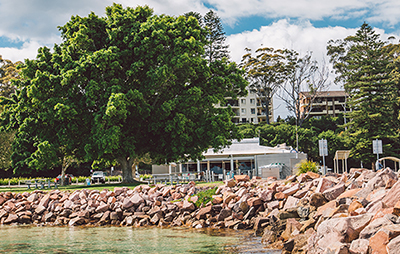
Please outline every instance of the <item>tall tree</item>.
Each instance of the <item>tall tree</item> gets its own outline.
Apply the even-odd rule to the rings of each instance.
[[[225,45],[226,37],[222,24],[220,19],[214,11],[209,10],[204,17],[204,25],[208,32],[206,37],[207,41],[205,48],[205,57],[210,63],[216,60],[221,60],[224,58],[229,58],[228,45]]]
[[[285,73],[286,79],[284,83],[281,87],[281,92],[276,95],[284,101],[289,112],[295,116],[299,128],[312,110],[312,105],[318,93],[327,89],[327,82],[329,72],[325,65],[318,67],[318,62],[312,59],[312,53],[308,52],[305,56],[300,57],[298,52],[291,50],[284,50],[285,60]],[[301,103],[301,96],[305,91],[307,94],[307,103]]]
[[[397,153],[392,145],[398,143],[398,130],[396,127],[398,119],[398,113],[394,112],[397,98],[398,89],[390,75],[391,71],[389,67],[393,58],[385,52],[385,45],[388,44],[379,39],[380,35],[375,32],[368,24],[364,23],[354,36],[349,36],[342,40],[328,41],[328,53],[338,75],[336,80],[343,83],[345,89],[349,96],[348,102],[352,112],[347,113],[350,120],[347,124],[349,133],[352,140],[351,149],[354,157],[363,161],[373,163],[376,157],[371,151],[372,147],[372,140],[379,139],[383,140],[385,154],[391,155]]]
[[[222,60],[215,65],[211,65],[203,58],[207,32],[199,26],[196,18],[180,16],[154,15],[150,7],[124,8],[120,5],[115,4],[106,8],[106,17],[99,17],[93,13],[86,17],[75,16],[66,24],[60,28],[63,41],[60,47],[56,45],[52,54],[48,48],[41,49],[37,60],[25,62],[23,73],[28,81],[20,86],[24,88],[14,106],[13,117],[30,106],[33,115],[27,115],[18,126],[34,125],[39,121],[43,124],[42,132],[35,128],[32,132],[38,136],[39,144],[44,143],[42,150],[37,144],[36,154],[52,145],[50,135],[57,137],[56,144],[72,158],[80,158],[81,143],[85,143],[84,148],[87,160],[117,161],[122,166],[124,182],[133,182],[132,171],[135,161],[146,156],[150,157],[154,163],[168,163],[174,161],[201,158],[202,152],[211,146],[217,149],[229,144],[229,140],[237,137],[236,127],[230,120],[232,116],[230,109],[215,108],[216,103],[224,100],[224,96],[228,93],[233,97],[242,94],[245,90],[246,82],[242,76],[243,72],[233,63]],[[14,118],[10,118],[8,122],[13,123]]]
[[[250,49],[245,49],[249,52],[242,57],[241,66],[246,70],[246,77],[249,82],[249,90],[257,94],[258,98],[260,98],[262,107],[266,115],[266,120],[267,124],[270,124],[270,108],[274,95],[285,79],[285,65],[284,60],[285,58],[283,50],[275,50],[272,48],[260,48],[255,51],[255,55],[254,57]]]
[[[48,48],[40,48],[36,60],[26,60],[21,69],[21,79],[15,82],[18,88],[15,94],[9,99],[4,99],[5,109],[2,115],[2,125],[10,129],[14,129],[16,133],[13,144],[13,152],[12,156],[14,171],[29,170],[33,169],[40,170],[61,166],[61,180],[64,185],[64,174],[72,162],[85,156],[84,147],[87,143],[90,123],[82,91],[78,83],[68,84],[66,80],[71,78],[64,68],[78,65],[70,58],[62,58],[60,47],[56,45],[52,54]]]
[[[19,71],[16,67],[20,62],[13,63],[11,60],[3,59],[0,54],[0,97],[5,97],[10,98],[15,91],[15,86],[12,81],[19,78]],[[9,169],[11,166],[12,143],[14,138],[14,131],[6,131],[2,130],[0,133],[0,168]],[[0,106],[0,114],[3,110],[3,106]]]

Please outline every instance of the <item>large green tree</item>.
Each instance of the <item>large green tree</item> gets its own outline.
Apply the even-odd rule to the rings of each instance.
[[[3,59],[0,54],[0,97],[10,98],[13,93],[14,93],[16,88],[14,84],[13,85],[13,80],[19,78],[19,71],[16,67],[20,62],[15,63],[7,59]],[[0,168],[7,169],[11,167],[12,144],[14,137],[14,131],[6,131],[2,130],[0,133]],[[0,113],[3,112],[3,106],[0,106]]]
[[[106,17],[99,17],[93,13],[86,17],[73,16],[69,22],[60,28],[63,41],[61,45],[55,47],[52,54],[46,47],[41,49],[37,60],[26,62],[23,71],[27,81],[21,85],[23,89],[13,107],[15,108],[9,122],[12,123],[16,116],[28,110],[18,125],[35,125],[38,121],[42,123],[42,133],[36,128],[32,133],[37,134],[38,144],[33,155],[41,151],[47,151],[52,144],[50,136],[54,137],[58,148],[71,158],[80,158],[83,142],[87,160],[116,161],[121,165],[124,182],[133,182],[132,169],[138,158],[149,157],[156,163],[167,163],[173,161],[200,158],[203,151],[209,147],[220,148],[229,144],[229,140],[237,137],[236,127],[231,121],[232,113],[230,109],[217,108],[213,106],[222,101],[227,93],[234,97],[245,92],[246,83],[242,76],[243,72],[234,64],[223,59],[216,61],[211,65],[203,58],[207,32],[199,26],[197,21],[194,17],[155,15],[150,7],[124,8],[120,5],[115,4],[106,8]],[[70,143],[76,150],[68,148]],[[54,103],[46,105],[47,100]]]
[[[346,91],[349,95],[348,103],[351,109],[347,117],[351,120],[347,124],[349,133],[351,140],[351,150],[354,157],[365,162],[373,163],[376,157],[372,152],[372,140],[377,139],[382,139],[384,146],[384,153],[388,155],[393,155],[398,153],[398,148],[395,147],[399,140],[398,123],[398,113],[395,106],[398,99],[398,86],[392,78],[390,74],[392,71],[389,64],[393,61],[393,57],[387,53],[387,43],[379,39],[380,35],[375,32],[368,24],[364,23],[356,33],[357,34],[335,41],[331,40],[328,44],[328,52],[337,74],[337,81],[342,83]]]

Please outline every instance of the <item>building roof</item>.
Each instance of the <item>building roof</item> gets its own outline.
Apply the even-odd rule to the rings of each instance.
[[[348,94],[344,91],[324,91],[322,92],[317,92],[317,96],[315,97],[343,97],[347,95],[348,97]],[[311,97],[311,96],[310,92],[302,92],[300,93],[307,97]]]
[[[232,145],[221,150],[215,153],[212,148],[208,149],[207,152],[203,153],[203,156],[207,157],[212,156],[247,155],[259,155],[266,154],[289,153],[295,153],[296,151],[291,147],[289,147],[284,144],[274,147],[263,146],[259,145],[259,138],[252,138],[248,139],[244,139],[239,142],[236,140],[232,141]]]

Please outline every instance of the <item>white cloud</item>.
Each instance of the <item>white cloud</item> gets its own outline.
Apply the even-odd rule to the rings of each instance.
[[[3,47],[2,49],[0,46],[0,54],[4,59],[8,59],[14,62],[18,61],[22,61],[25,59],[35,59],[37,55],[38,49],[43,46],[41,43],[35,41],[31,42],[25,42],[21,48]]]

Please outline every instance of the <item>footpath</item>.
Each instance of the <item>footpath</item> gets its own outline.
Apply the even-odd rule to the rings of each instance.
[[[311,253],[320,254],[335,253],[339,254],[348,253],[400,253],[400,183],[397,173],[387,168],[376,172],[365,169],[351,169],[349,174],[333,174],[325,176],[309,172],[298,176],[294,175],[279,181],[273,178],[263,180],[254,178],[250,180],[247,175],[239,175],[217,188],[212,201],[196,206],[207,188],[197,187],[194,182],[172,186],[160,184],[153,186],[141,185],[131,189],[124,187],[116,187],[113,191],[105,190],[101,191],[84,189],[71,192],[56,190],[46,191],[38,190],[28,193],[14,193],[10,192],[0,193],[0,224],[37,224],[53,226],[104,225],[111,225],[141,227],[148,226],[170,227],[181,226],[196,228],[225,228],[253,230],[256,235],[260,235],[267,248],[282,249],[282,253]]]

